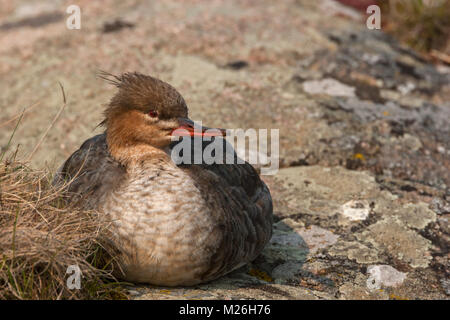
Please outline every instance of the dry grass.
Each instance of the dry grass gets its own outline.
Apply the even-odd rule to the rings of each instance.
[[[17,161],[5,160],[0,165],[0,299],[68,299],[127,298],[123,290],[111,275],[112,269],[110,250],[105,249],[105,242],[101,240],[107,235],[107,224],[100,219],[96,212],[81,211],[67,203],[60,191],[53,188],[49,182],[50,174],[46,171],[36,171]],[[78,265],[83,274],[81,290],[68,290],[66,283],[68,276],[66,272],[69,265]]]
[[[101,221],[96,213],[81,211],[66,203],[60,192],[49,185],[49,173],[45,171],[36,171],[19,162],[5,160],[0,165],[0,299],[79,299],[126,298],[124,292],[111,275],[111,258],[101,239],[107,232],[107,224]],[[69,265],[78,265],[83,275],[80,290],[69,290],[66,285],[67,277],[66,271]]]
[[[386,24],[387,31],[393,34],[406,44],[422,52],[433,52],[447,56],[450,54],[449,50],[450,24],[450,0],[391,0],[387,1],[381,1],[382,6],[387,18],[387,26]]]
[[[124,288],[112,277],[113,261],[111,253],[113,249],[106,240],[108,236],[108,224],[96,212],[82,211],[66,201],[62,187],[58,189],[51,185],[51,174],[49,170],[35,170],[28,167],[26,162],[16,161],[16,152],[11,152],[5,156],[12,138],[24,113],[18,117],[17,124],[4,151],[0,153],[0,299],[127,299]],[[77,265],[82,271],[81,289],[68,289],[66,282],[70,274],[66,274],[67,268],[72,265]]]

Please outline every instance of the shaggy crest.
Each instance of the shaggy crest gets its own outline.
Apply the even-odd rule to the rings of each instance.
[[[130,110],[137,110],[146,113],[152,110],[157,111],[161,119],[168,119],[178,117],[188,117],[188,110],[186,104],[181,94],[173,87],[167,83],[153,77],[135,72],[129,73],[125,73],[119,76],[114,75],[101,70],[98,75],[98,77],[117,87],[118,91],[111,100],[104,113],[105,118],[100,125],[105,125],[107,120],[112,116],[117,115]]]

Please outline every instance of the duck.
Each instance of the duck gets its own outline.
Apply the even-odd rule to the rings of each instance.
[[[195,124],[188,116],[188,108],[182,95],[171,85],[154,77],[136,72],[129,72],[118,75],[102,72],[100,77],[116,87],[116,93],[104,109],[104,120],[99,124],[105,128],[104,132],[85,141],[58,169],[53,180],[53,185],[64,185],[69,199],[84,209],[95,210],[109,221],[110,241],[117,250],[118,278],[135,283],[143,283],[162,286],[191,286],[215,280],[255,260],[272,237],[273,207],[270,191],[254,167],[247,162],[239,163],[187,163],[178,164],[173,161],[170,151],[174,145],[174,138],[191,139],[195,136],[207,136],[225,140],[226,129],[208,130],[207,126],[195,131]]]

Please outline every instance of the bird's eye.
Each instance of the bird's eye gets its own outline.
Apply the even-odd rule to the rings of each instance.
[[[155,110],[150,110],[148,113],[149,116],[154,118],[158,116],[158,112]]]

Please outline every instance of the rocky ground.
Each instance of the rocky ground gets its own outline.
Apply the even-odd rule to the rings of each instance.
[[[209,126],[280,129],[280,169],[276,175],[263,177],[270,188],[274,200],[275,226],[271,243],[254,263],[214,282],[190,288],[131,287],[130,295],[138,299],[448,299],[450,292],[449,232],[450,204],[450,73],[448,66],[435,66],[381,32],[367,30],[363,16],[332,1],[169,1],[151,2],[131,1],[78,1],[82,14],[81,30],[67,30],[65,25],[67,1],[14,1],[0,0],[0,147],[5,148],[15,124],[7,121],[29,106],[13,139],[13,145],[20,144],[19,155],[25,156],[33,149],[63,103],[58,81],[63,85],[67,96],[66,108],[32,159],[33,165],[55,168],[86,139],[99,131],[95,126],[102,120],[102,109],[113,93],[112,88],[94,76],[99,69],[115,73],[138,71],[156,76],[174,85],[184,96],[190,109],[191,118]]]

